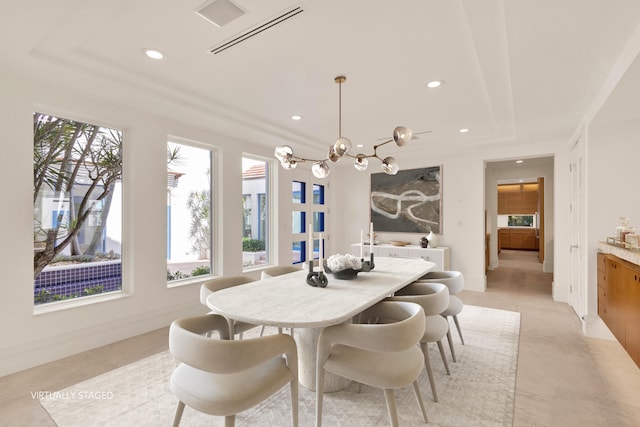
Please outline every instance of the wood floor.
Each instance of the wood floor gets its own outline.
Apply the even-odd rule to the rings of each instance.
[[[568,304],[554,302],[551,298],[552,275],[544,272],[537,260],[537,252],[503,250],[500,255],[500,268],[488,272],[488,290],[484,293],[464,291],[459,295],[465,303],[520,312],[522,316],[516,392],[514,426],[640,426],[640,371],[617,342],[586,338],[581,334],[579,321]],[[8,376],[0,378],[0,426],[56,426],[32,395],[32,392],[58,390],[104,372],[166,349],[167,345],[167,329],[163,328],[143,335]]]

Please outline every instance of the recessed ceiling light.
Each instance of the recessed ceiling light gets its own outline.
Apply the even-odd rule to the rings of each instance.
[[[361,148],[364,147],[364,144],[357,144],[356,146],[357,148]]]
[[[436,88],[442,85],[443,83],[444,82],[439,80],[435,80],[427,83],[427,87],[430,88]]]
[[[466,133],[470,131],[470,129],[468,128],[463,128],[458,130],[460,131],[458,132],[462,133]]]
[[[300,115],[293,115],[292,114],[291,119],[297,121],[302,119],[304,117]]]
[[[166,58],[166,55],[162,52],[155,49],[145,48],[141,51],[149,58],[158,60]]]
[[[516,163],[521,164],[519,163],[523,163],[523,160],[517,160]]]

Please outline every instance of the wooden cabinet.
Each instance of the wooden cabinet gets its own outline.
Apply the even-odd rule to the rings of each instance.
[[[389,257],[398,257],[421,258],[436,264],[433,271],[442,271],[450,269],[450,262],[449,247],[423,248],[417,245],[397,246],[389,244],[374,245],[374,256]],[[360,243],[350,245],[351,255],[360,256]],[[369,245],[364,245],[363,254],[365,258],[369,258]]]
[[[535,250],[537,249],[537,243],[536,230],[532,228],[502,228],[498,230],[499,243],[499,250],[504,249]]]
[[[538,183],[527,183],[525,184],[508,184],[498,185],[498,214],[535,214],[538,210]]]
[[[615,337],[627,351],[634,361],[640,368],[640,266],[628,262],[610,254],[598,253],[598,313]]]

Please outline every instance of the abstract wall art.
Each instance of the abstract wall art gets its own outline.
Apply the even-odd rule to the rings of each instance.
[[[371,175],[371,185],[370,202],[371,218],[376,232],[396,232],[427,233],[432,231],[436,234],[442,234],[442,165],[438,166],[399,171],[396,175],[388,175],[384,173],[376,173]]]

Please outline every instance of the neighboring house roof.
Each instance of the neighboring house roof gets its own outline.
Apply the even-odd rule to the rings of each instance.
[[[243,179],[248,179],[261,178],[265,177],[266,173],[266,169],[265,164],[258,164],[251,167],[245,171],[243,173]]]

